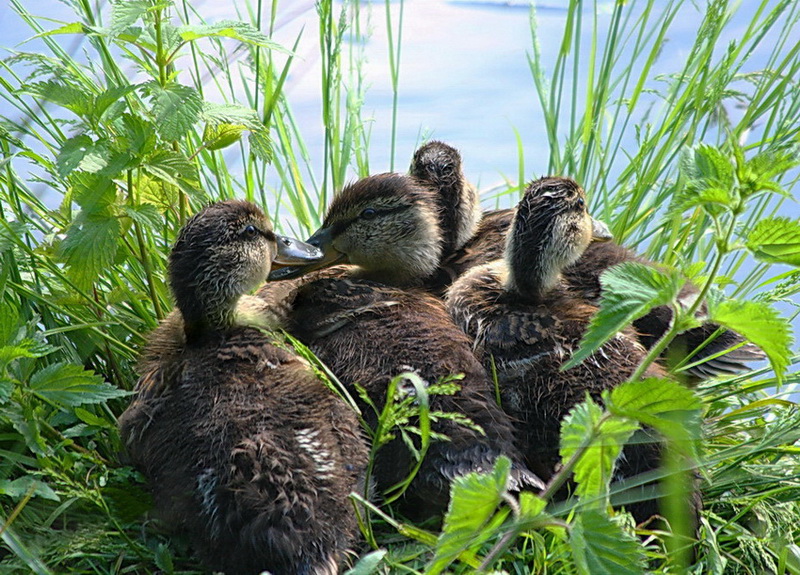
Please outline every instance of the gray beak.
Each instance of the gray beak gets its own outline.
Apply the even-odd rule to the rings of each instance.
[[[323,256],[323,252],[318,248],[306,243],[293,238],[276,234],[277,246],[277,252],[273,260],[273,264],[284,265],[306,264],[320,260]]]
[[[603,222],[599,220],[592,218],[592,241],[599,242],[604,242],[613,240],[613,236],[610,230],[607,225]]]

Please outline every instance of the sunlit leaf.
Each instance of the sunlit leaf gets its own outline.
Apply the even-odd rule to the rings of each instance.
[[[747,236],[747,246],[757,258],[772,263],[784,263],[800,267],[800,220],[779,217],[759,221]]]
[[[125,0],[112,3],[111,24],[109,32],[111,36],[116,36],[134,24],[145,15],[152,4],[146,0]]]
[[[141,204],[137,206],[125,205],[123,208],[124,213],[143,227],[150,229],[156,229],[162,222],[161,212],[152,204]]]
[[[564,369],[575,366],[585,359],[623,328],[644,315],[653,307],[670,303],[676,298],[683,282],[679,273],[673,269],[661,271],[649,266],[634,262],[626,262],[606,270],[601,277],[601,283],[603,287],[599,310],[591,320],[589,327],[581,342],[580,347],[566,363]]]
[[[79,168],[84,159],[94,148],[94,142],[88,135],[82,134],[66,140],[63,144],[56,158],[56,167],[60,176],[64,177],[68,175]]]
[[[59,253],[68,267],[69,276],[80,289],[88,289],[101,273],[107,270],[114,261],[118,245],[120,230],[120,224],[118,218],[108,215],[99,215],[76,219],[67,231],[66,237],[59,247]]]
[[[793,339],[788,321],[779,315],[775,309],[768,303],[763,301],[741,301],[729,299],[725,299],[717,292],[712,291],[709,296],[708,303],[709,319],[742,335],[762,349],[766,353],[778,380],[782,381],[786,368],[789,364]]]
[[[184,41],[191,41],[205,37],[225,37],[235,39],[248,44],[264,47],[287,54],[292,53],[252,26],[243,22],[228,20],[224,20],[213,24],[195,25],[178,27],[178,32]]]
[[[603,513],[595,510],[587,510],[578,514],[569,535],[574,558],[579,573],[586,575],[608,574],[619,575],[639,575],[645,573],[645,554],[641,543],[632,535],[624,530]]]
[[[73,22],[52,30],[47,31],[36,35],[35,38],[55,35],[88,33],[90,30],[83,22]]]
[[[198,91],[194,88],[174,83],[170,83],[163,87],[156,82],[151,82],[147,84],[148,91],[152,96],[153,104],[153,112],[155,116],[156,128],[161,136],[168,141],[178,140],[187,134],[199,119],[202,106],[202,99]]]
[[[53,489],[40,480],[30,476],[25,476],[12,480],[4,479],[0,479],[0,494],[5,495],[13,499],[17,500],[29,495],[55,501],[59,501],[60,499]]]
[[[368,553],[359,559],[355,566],[347,571],[346,571],[344,575],[370,575],[377,572],[377,570],[387,553],[387,551],[380,548],[379,550]]]
[[[499,457],[492,472],[483,474],[469,473],[454,480],[451,489],[451,499],[448,511],[445,517],[443,529],[438,542],[435,555],[426,573],[439,573],[470,546],[485,540],[487,534],[487,524],[494,516],[505,492],[511,463],[507,457]]]
[[[266,163],[270,163],[272,160],[272,146],[269,134],[269,130],[265,129],[259,130],[251,131],[249,137],[250,148],[255,157]]]
[[[96,96],[93,114],[99,118],[114,104],[122,98],[136,90],[138,86],[136,85],[126,85],[118,87],[112,87],[107,89]]]
[[[248,129],[262,129],[263,125],[255,111],[251,108],[245,106],[233,104],[220,104],[208,102],[204,102],[201,117],[210,124],[227,124],[240,125],[244,126]]]
[[[77,406],[85,404],[100,403],[112,399],[126,396],[130,393],[107,383],[100,377],[78,365],[65,363],[56,363],[43,368],[32,375],[28,384],[31,392],[43,399],[60,405]]]
[[[577,484],[576,493],[581,497],[593,501],[601,507],[605,505],[604,497],[607,493],[615,462],[627,440],[638,427],[636,423],[626,418],[605,414],[602,408],[589,397],[586,401],[574,407],[564,419],[561,425],[560,452],[562,463],[566,464],[580,449],[584,451],[574,468],[574,479]]]
[[[61,106],[71,111],[77,115],[84,117],[88,116],[92,113],[94,100],[92,92],[71,85],[51,80],[49,81],[30,84],[23,87],[24,91]]]
[[[207,149],[212,150],[217,150],[225,148],[237,142],[241,139],[242,132],[247,128],[243,125],[229,124],[209,125],[206,126],[203,135],[203,140]]]
[[[116,185],[112,179],[101,175],[79,171],[71,173],[69,180],[73,188],[73,200],[82,208],[85,213],[90,215],[103,211],[116,200]]]

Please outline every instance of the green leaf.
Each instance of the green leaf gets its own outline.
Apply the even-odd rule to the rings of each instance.
[[[94,98],[92,93],[86,90],[68,84],[52,81],[29,84],[23,87],[23,91],[40,97],[63,107],[82,117],[86,117],[90,115],[93,109]]]
[[[259,119],[257,113],[251,108],[245,106],[233,104],[220,104],[208,102],[204,102],[201,116],[203,120],[213,125],[220,124],[227,124],[242,125],[251,130],[261,129],[265,126]]]
[[[66,237],[59,247],[59,254],[68,267],[68,275],[80,289],[89,289],[98,276],[109,268],[114,261],[117,251],[120,232],[120,223],[116,217],[104,215],[97,215],[77,218],[67,231]]]
[[[494,516],[505,492],[511,465],[510,459],[504,457],[499,457],[492,472],[484,474],[469,473],[454,480],[451,489],[451,499],[434,557],[426,573],[439,573],[456,558],[471,546],[479,544],[492,535],[487,525]]]
[[[109,88],[97,95],[95,99],[94,109],[93,114],[98,118],[102,117],[106,110],[122,98],[136,90],[139,87],[136,85],[126,85],[122,86]]]
[[[560,454],[565,465],[576,453],[584,449],[574,468],[574,479],[577,484],[576,493],[580,497],[601,507],[605,506],[614,464],[625,443],[638,427],[636,423],[626,418],[617,417],[603,412],[600,406],[587,396],[586,401],[574,407],[561,423]]]
[[[149,204],[140,204],[142,205],[134,206],[126,205],[122,208],[125,214],[140,225],[149,229],[156,229],[161,225],[162,221],[161,214],[156,206]]]
[[[344,575],[370,575],[377,572],[379,565],[383,560],[388,551],[381,549],[368,553],[360,558],[354,567],[346,571]]]
[[[133,25],[146,14],[152,3],[146,0],[124,0],[112,3],[111,25],[108,33],[112,36],[117,36]]]
[[[37,34],[34,38],[65,34],[81,34],[90,32],[90,29],[81,22],[73,22],[52,30]]]
[[[178,27],[179,36],[185,41],[192,41],[206,37],[225,37],[235,39],[245,43],[267,48],[287,54],[292,53],[252,26],[243,22],[228,20],[224,20],[214,24],[192,25]]]
[[[767,355],[771,365],[779,382],[783,380],[785,370],[789,364],[793,339],[788,321],[779,315],[775,309],[768,303],[763,301],[743,301],[724,299],[717,291],[711,291],[708,298],[708,309],[709,319],[740,334],[761,348]]]
[[[800,267],[800,220],[779,217],[759,221],[747,236],[746,245],[758,259],[771,263],[784,263]]]
[[[701,402],[693,391],[674,381],[660,378],[648,378],[640,381],[623,383],[607,394],[610,400],[606,402],[606,406],[613,414],[635,419],[647,425],[657,426],[660,417],[666,413],[677,411],[689,411],[700,410]]]
[[[74,411],[75,415],[83,422],[90,426],[106,428],[107,429],[112,429],[116,427],[116,425],[101,417],[100,417],[89,411],[80,407],[76,407]]]
[[[121,115],[120,122],[120,136],[115,143],[115,148],[123,148],[141,158],[147,156],[155,151],[157,143],[156,133],[157,129],[152,123],[136,115],[126,113]]]
[[[145,171],[152,176],[168,184],[185,189],[187,184],[193,186],[198,184],[199,177],[196,166],[190,161],[184,157],[181,153],[169,150],[160,150],[151,155],[142,166]]]
[[[12,344],[16,339],[17,334],[19,330],[19,312],[17,307],[9,302],[0,299],[0,346]]]
[[[728,209],[732,209],[738,203],[734,167],[730,157],[719,149],[707,144],[700,144],[692,148],[685,150],[681,157],[680,164],[681,173],[686,182],[675,198],[675,207],[681,211],[697,206],[702,206],[711,210],[715,206],[723,206]]]
[[[160,570],[168,575],[174,574],[174,564],[171,551],[168,545],[161,543],[158,546],[154,555],[154,561],[159,570]]]
[[[42,399],[60,405],[64,405],[73,407],[86,404],[101,403],[111,399],[128,396],[129,392],[117,388],[107,383],[100,377],[78,365],[65,363],[57,363],[46,367],[34,373],[29,382],[29,390]]]
[[[224,124],[214,125],[208,124],[205,129],[203,135],[203,140],[207,149],[212,150],[218,150],[229,146],[237,142],[241,139],[242,132],[246,129],[244,125],[238,124]]]
[[[251,131],[249,138],[250,148],[255,157],[266,163],[271,163],[273,154],[272,149],[272,145],[268,129]]]
[[[574,560],[579,573],[587,575],[607,574],[620,575],[639,575],[645,573],[645,555],[641,543],[603,513],[593,510],[588,510],[578,514],[570,533],[570,539]]]
[[[175,141],[180,139],[188,133],[199,119],[202,106],[202,99],[197,90],[191,87],[178,84],[173,82],[162,88],[157,82],[148,82],[147,88],[152,97],[156,128],[161,136],[168,141]]]
[[[645,314],[653,307],[670,303],[674,301],[682,285],[683,281],[679,273],[671,269],[662,271],[636,262],[625,262],[607,270],[601,275],[602,293],[599,311],[594,315],[578,349],[562,368],[568,369],[577,365],[589,356],[624,327]]]
[[[102,212],[115,202],[117,190],[116,185],[112,179],[99,174],[88,173],[81,171],[76,171],[71,174],[69,180],[73,188],[72,193],[73,200],[82,208],[86,215],[90,215]]]
[[[56,165],[57,171],[60,176],[65,177],[80,168],[84,159],[94,148],[94,142],[89,136],[84,134],[66,140],[62,146],[56,158]]]
[[[0,479],[0,495],[5,495],[17,500],[21,499],[29,494],[34,497],[39,497],[50,500],[59,501],[60,499],[56,493],[45,483],[30,476],[25,476],[12,480],[4,479]]]
[[[749,196],[762,191],[771,191],[789,198],[793,197],[780,184],[772,180],[773,177],[783,174],[800,165],[800,149],[796,146],[781,146],[773,148],[768,148],[761,151],[745,162],[740,177],[743,194]]]

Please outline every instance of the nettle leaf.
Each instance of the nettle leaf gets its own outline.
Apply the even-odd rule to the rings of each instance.
[[[95,142],[87,135],[79,135],[65,141],[56,157],[56,168],[59,175],[65,178],[77,170],[87,173],[97,173],[107,166],[108,147],[105,142]]]
[[[162,222],[161,214],[157,207],[152,204],[141,204],[137,206],[126,205],[122,208],[125,214],[140,225],[149,229],[155,229],[159,227]]]
[[[595,402],[588,395],[586,401],[574,407],[561,423],[560,454],[565,465],[579,450],[586,448],[574,468],[574,479],[577,483],[576,494],[587,501],[594,501],[597,506],[604,507],[614,465],[625,443],[638,427],[636,423],[626,418],[609,415]]]
[[[747,236],[746,245],[758,259],[771,263],[784,263],[800,267],[800,220],[778,217],[759,221]]]
[[[387,553],[383,548],[369,553],[368,553],[359,559],[357,563],[350,569],[343,575],[371,575],[377,572],[380,565]]]
[[[111,25],[109,31],[112,36],[117,36],[142,18],[147,12],[151,5],[151,2],[144,0],[125,0],[112,3]]]
[[[703,206],[709,208],[716,205],[731,209],[738,201],[736,187],[734,167],[730,157],[717,148],[706,144],[700,144],[692,148],[685,150],[680,161],[681,174],[686,179],[683,189],[679,191],[675,201],[676,208],[682,211],[697,206]]]
[[[0,346],[8,345],[14,343],[17,337],[19,330],[19,312],[17,307],[9,302],[0,299]]]
[[[742,301],[727,299],[715,290],[709,293],[708,302],[708,319],[740,334],[761,348],[767,355],[774,372],[779,382],[783,380],[784,373],[790,361],[793,339],[788,321],[779,315],[769,303],[762,301]]]
[[[121,116],[119,123],[119,137],[116,143],[117,148],[125,147],[124,149],[140,157],[143,157],[153,152],[156,148],[157,143],[156,132],[156,127],[150,122],[136,115],[126,113]]]
[[[37,38],[55,35],[70,34],[75,34],[90,33],[92,29],[81,22],[73,22],[52,30],[38,34],[33,38]]]
[[[23,91],[40,97],[63,107],[82,117],[86,117],[90,115],[93,109],[94,98],[92,93],[80,88],[71,85],[50,80],[51,81],[29,84],[24,86]]]
[[[127,95],[135,91],[139,87],[136,85],[124,85],[126,86],[112,87],[102,92],[96,96],[94,106],[94,116],[100,119],[106,111],[114,104]]]
[[[99,214],[76,218],[67,231],[66,237],[59,247],[59,254],[68,267],[68,275],[79,289],[89,289],[98,276],[113,264],[117,251],[120,232],[120,224],[118,218],[111,215]]]
[[[483,541],[492,534],[486,526],[495,515],[505,493],[511,462],[507,457],[502,456],[497,459],[494,469],[489,473],[469,473],[454,480],[451,489],[451,499],[434,557],[426,573],[439,573],[468,548]]]
[[[43,482],[31,476],[25,476],[12,480],[4,479],[0,479],[0,495],[5,495],[17,500],[21,499],[29,495],[55,501],[59,501],[60,499],[53,489]]]
[[[216,150],[223,149],[237,142],[241,139],[242,132],[247,129],[244,125],[238,124],[223,124],[215,125],[207,124],[203,134],[203,139],[205,146],[208,150]]]
[[[265,163],[271,163],[273,156],[271,140],[269,136],[269,130],[265,129],[252,131],[249,136],[250,149],[254,156]]]
[[[105,382],[100,377],[78,365],[65,363],[56,363],[41,369],[32,375],[28,384],[31,392],[42,399],[56,404],[74,407],[86,404],[101,403],[111,399],[123,397],[131,394]]]
[[[625,262],[607,270],[601,275],[602,295],[598,312],[594,315],[578,349],[562,368],[567,369],[578,365],[623,328],[644,315],[656,306],[669,304],[675,300],[684,281],[677,271],[670,269],[662,271],[636,262]]]
[[[194,25],[181,26],[177,29],[180,36],[184,41],[192,41],[206,37],[228,37],[249,44],[264,47],[287,54],[292,53],[249,24],[242,22],[230,20],[224,20],[214,24]]]
[[[762,191],[771,191],[790,198],[791,196],[779,183],[772,180],[773,177],[784,173],[800,165],[800,151],[797,146],[781,147],[763,150],[745,162],[741,168],[739,176],[743,191],[746,197]]]
[[[245,106],[233,104],[219,104],[204,101],[201,118],[210,124],[227,124],[242,125],[249,129],[259,129],[264,127],[258,116],[254,110]]]
[[[168,141],[175,141],[185,136],[199,119],[203,103],[199,92],[193,88],[172,82],[163,88],[156,82],[148,82],[147,88],[152,97],[153,105],[153,112],[155,116],[155,126],[161,136]]]
[[[112,179],[98,174],[89,173],[81,171],[75,171],[70,175],[69,180],[72,187],[72,198],[82,209],[88,215],[102,212],[115,202],[117,190],[116,185]]]
[[[12,250],[14,246],[19,244],[22,238],[26,236],[29,233],[28,228],[24,223],[16,221],[7,221],[0,218],[0,255],[5,252]]]
[[[7,403],[11,397],[12,394],[15,387],[15,383],[14,381],[1,376],[0,377],[0,405]],[[3,364],[2,359],[0,359],[0,366],[4,365]],[[0,347],[0,356],[2,353],[2,347]]]
[[[588,510],[578,514],[570,533],[570,539],[574,560],[579,573],[589,575],[604,573],[619,575],[639,575],[645,573],[645,557],[644,550],[639,540],[616,524],[604,513],[593,510]]]
[[[160,150],[150,156],[142,166],[145,172],[156,178],[174,186],[182,187],[184,190],[187,185],[192,186],[198,185],[199,178],[196,166],[180,153],[169,150]]]

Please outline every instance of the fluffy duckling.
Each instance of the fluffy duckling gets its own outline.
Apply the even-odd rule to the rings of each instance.
[[[355,413],[329,391],[305,361],[294,355],[278,335],[243,325],[237,307],[244,294],[266,280],[272,263],[292,264],[320,258],[320,253],[304,243],[275,235],[262,211],[250,202],[227,201],[208,206],[188,221],[179,235],[169,260],[169,282],[179,310],[152,333],[141,362],[136,399],[120,418],[121,434],[131,460],[151,484],[156,512],[171,531],[188,535],[208,570],[240,574],[270,572],[276,575],[334,575],[358,530],[347,494],[360,489],[367,462],[367,450]]]
[[[573,180],[562,178],[544,178],[529,185],[517,209],[503,259],[472,268],[454,282],[447,293],[447,307],[457,324],[473,338],[477,354],[487,367],[493,362],[496,370],[503,408],[510,414],[522,436],[522,448],[531,469],[544,479],[550,478],[559,460],[559,432],[561,422],[570,409],[583,400],[587,391],[597,400],[603,390],[609,389],[628,379],[645,355],[645,350],[630,330],[621,332],[581,365],[563,372],[560,368],[577,348],[596,308],[584,299],[576,296],[568,286],[561,272],[577,260],[593,239],[607,240],[611,237],[607,229],[593,220],[587,213],[584,192]],[[655,468],[659,459],[659,446],[653,443],[644,443],[626,447],[627,468],[618,471],[624,478]],[[645,520],[655,512],[653,504],[638,504],[632,510],[637,520]],[[662,376],[661,367],[653,366],[647,376]]]
[[[289,331],[309,347],[345,385],[353,389],[356,382],[365,388],[372,403],[381,408],[385,405],[387,387],[392,378],[405,372],[413,372],[430,385],[451,374],[464,374],[457,394],[432,396],[430,410],[455,412],[467,416],[484,429],[485,435],[446,419],[435,421],[433,431],[447,435],[450,440],[434,442],[403,499],[403,511],[417,518],[440,515],[446,509],[451,479],[467,472],[489,470],[498,456],[505,453],[515,462],[510,488],[539,487],[543,484],[520,464],[512,424],[494,400],[490,378],[471,352],[471,342],[451,320],[442,301],[418,289],[397,289],[417,285],[437,266],[442,243],[434,199],[437,193],[412,178],[396,174],[383,174],[363,179],[343,189],[331,203],[322,228],[307,241],[323,249],[325,264],[350,263],[350,268],[338,268],[300,282],[294,297]],[[379,452],[375,468],[377,486],[383,490],[405,479],[415,462],[406,445],[398,438]],[[373,428],[378,419],[371,408],[362,403],[364,417]],[[274,297],[274,288],[269,284],[259,294],[269,300]],[[292,276],[319,267],[317,263],[291,272]]]
[[[477,191],[467,181],[461,168],[461,156],[456,149],[442,142],[430,142],[416,151],[409,172],[420,181],[430,185],[439,192],[439,211],[447,216],[440,218],[440,233],[445,239],[438,271],[425,282],[427,289],[438,295],[455,279],[471,268],[503,257],[507,234],[514,216],[514,209],[488,211],[476,220],[476,208],[479,204]],[[719,326],[715,324],[706,324],[680,335],[671,345],[669,352],[674,357],[683,357],[697,349],[688,363],[703,362],[686,370],[689,376],[700,379],[721,375],[736,374],[748,369],[746,362],[765,359],[764,354],[752,344],[743,344],[745,340],[738,333],[726,331],[714,336]],[[591,243],[578,260],[565,268],[563,274],[568,288],[577,295],[595,304],[599,303],[601,292],[600,276],[609,267],[627,261],[635,261],[653,266],[657,265],[612,241]],[[640,341],[646,348],[653,345],[667,332],[673,313],[669,306],[659,306],[634,323]],[[679,296],[687,302],[695,297],[699,290],[692,283],[687,283]],[[737,348],[717,357],[712,357],[730,348]]]

